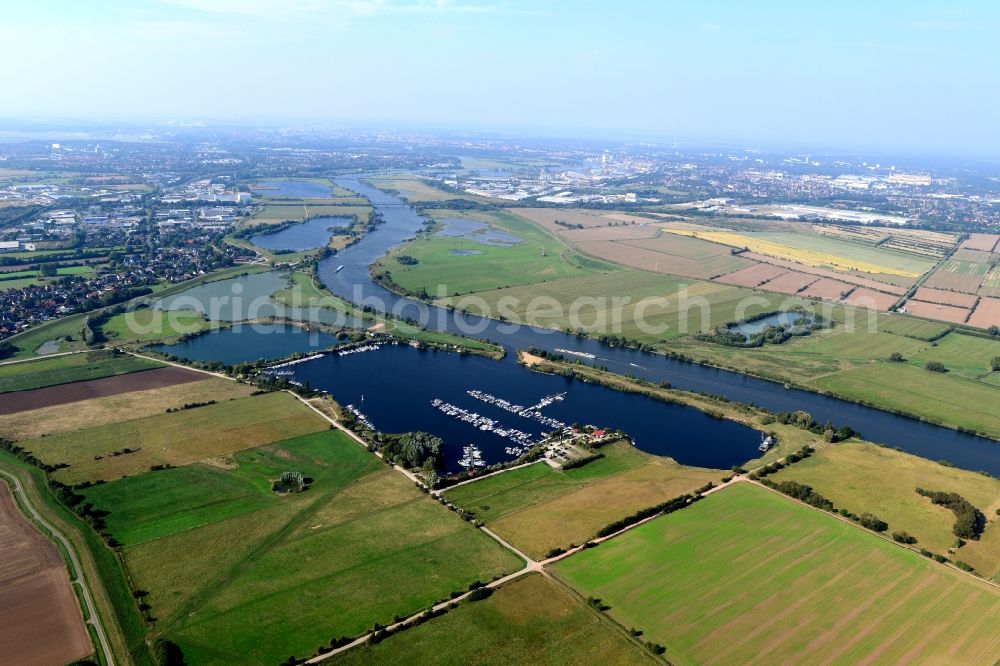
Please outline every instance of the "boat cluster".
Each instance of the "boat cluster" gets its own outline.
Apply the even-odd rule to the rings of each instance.
[[[377,351],[381,348],[382,344],[367,344],[337,351],[338,356],[346,356],[354,354],[373,351]]]
[[[475,467],[482,467],[486,465],[486,463],[479,448],[473,444],[463,447],[463,457],[459,459],[458,464],[462,467],[467,469]]]
[[[504,428],[495,420],[436,398],[432,401],[432,405],[447,415],[472,425],[483,431],[487,431],[508,439],[523,447],[530,447],[533,443],[530,434],[514,428]]]
[[[281,373],[274,373],[273,371],[318,359],[323,357],[323,354],[315,354],[309,356],[280,363],[269,367],[267,370],[273,374],[279,375],[292,374],[288,371]]]
[[[566,424],[556,419],[542,415],[539,410],[553,403],[564,399],[565,393],[549,395],[545,397],[536,404],[530,407],[514,404],[505,399],[500,398],[479,390],[468,390],[467,394],[478,400],[495,406],[522,417],[533,419],[552,429],[560,429],[565,428]]]
[[[348,404],[347,409],[353,414],[357,421],[361,423],[365,426],[371,430],[376,430],[371,422],[368,417],[352,404]]]

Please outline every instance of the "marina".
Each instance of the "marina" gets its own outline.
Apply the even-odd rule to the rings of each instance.
[[[498,421],[475,412],[470,411],[436,398],[431,401],[431,404],[445,414],[485,432],[490,432],[497,436],[509,439],[522,447],[530,447],[535,443],[532,439],[532,435],[515,428],[509,428],[501,426]]]
[[[566,424],[561,421],[541,414],[539,410],[557,401],[563,401],[565,393],[554,394],[546,397],[533,406],[529,407],[513,404],[506,400],[478,390],[468,390],[467,394],[476,399],[522,417],[533,419],[554,430],[560,430],[565,428]]]

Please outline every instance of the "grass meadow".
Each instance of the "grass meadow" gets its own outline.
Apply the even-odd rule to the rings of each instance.
[[[889,532],[904,531],[918,539],[916,547],[943,554],[956,543],[952,528],[955,518],[950,510],[933,504],[915,492],[916,487],[958,493],[979,509],[990,519],[997,519],[994,509],[1000,505],[1000,481],[977,473],[944,466],[936,462],[883,447],[852,442],[820,447],[814,455],[780,471],[771,477],[775,481],[792,480],[812,486],[816,492],[831,500],[836,507],[846,509],[858,515],[869,511],[889,524]],[[964,561],[964,547],[954,556]]]
[[[189,663],[276,663],[290,655],[307,656],[336,636],[363,634],[376,621],[386,625],[397,615],[406,616],[478,580],[486,581],[524,566],[520,560],[429,497],[340,432],[329,430],[235,453],[225,466],[196,465],[122,479],[88,489],[88,501],[109,512],[105,519],[112,534],[124,544],[123,555],[136,587],[149,592],[147,599],[157,620],[153,631],[180,644]],[[283,471],[299,471],[312,480],[304,492],[277,496],[270,485]]]
[[[340,654],[328,662],[339,666],[412,663],[449,665],[459,663],[493,665],[522,663],[543,666],[592,662],[598,654],[601,665],[653,664],[659,662],[643,649],[631,642],[622,631],[606,622],[557,584],[537,574],[531,574],[502,587],[485,600],[464,604],[442,616],[394,635],[374,645],[365,645]]]
[[[739,483],[678,512],[655,519],[611,541],[568,558],[553,566],[554,573],[584,595],[598,597],[617,621],[645,632],[643,638],[666,646],[665,657],[673,664],[720,663],[843,663],[882,662],[974,663],[993,662],[1000,656],[1000,638],[991,629],[1000,619],[1000,594],[996,589],[833,517],[756,486]]]
[[[111,423],[80,430],[59,433],[24,441],[22,446],[49,464],[65,463],[70,466],[55,472],[55,478],[66,483],[115,479],[124,476],[144,473],[154,465],[184,465],[210,458],[230,455],[237,451],[295,436],[328,429],[328,423],[292,396],[280,391],[178,411]],[[113,455],[125,447],[135,450],[130,453]]]
[[[670,460],[649,455],[623,443],[610,445],[601,450],[605,457],[578,468],[562,471],[541,463],[506,472],[447,491],[446,497],[485,522],[490,528],[531,557],[540,560],[551,550],[581,544],[594,537],[599,529],[632,513],[693,490],[711,481],[718,482],[723,475],[721,471],[680,466]]]

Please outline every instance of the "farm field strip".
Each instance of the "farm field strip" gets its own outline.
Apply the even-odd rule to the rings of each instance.
[[[76,354],[65,354],[50,358],[42,358],[28,362],[8,363],[0,365],[0,393],[28,390],[94,379],[164,367],[162,363],[147,359],[101,352],[91,352]]]
[[[56,434],[25,441],[22,445],[42,460],[52,465],[65,464],[69,466],[54,473],[55,478],[68,483],[105,480],[146,472],[153,465],[183,465],[294,436],[318,431],[328,427],[326,422],[287,393],[268,393],[195,408],[106,424],[81,430]],[[131,452],[122,452],[124,447],[132,448]]]
[[[174,367],[161,367],[126,374],[26,390],[9,393],[0,402],[0,415],[83,401],[137,391],[168,387],[192,382],[203,381],[205,377],[198,373]]]

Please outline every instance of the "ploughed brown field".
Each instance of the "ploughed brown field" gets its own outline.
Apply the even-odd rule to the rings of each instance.
[[[761,284],[777,277],[787,272],[783,269],[765,264],[757,264],[720,277],[716,281],[723,283],[737,286],[750,287],[755,287]]]
[[[907,312],[919,316],[932,319],[954,323],[964,323],[969,315],[969,310],[965,308],[913,300],[909,300],[905,305]]]
[[[970,325],[982,328],[988,328],[991,326],[1000,326],[1000,299],[982,297],[978,305],[969,318],[968,322]]]
[[[98,379],[64,384],[38,389],[14,392],[4,395],[0,403],[0,415],[8,414],[136,391],[153,389],[204,380],[204,374],[171,366]]]
[[[93,650],[65,565],[55,546],[37,532],[20,512],[6,484],[0,483],[0,602],[0,663],[24,666],[61,666],[92,654]]]
[[[803,291],[820,278],[817,276],[795,271],[789,271],[772,279],[765,283],[764,288],[771,291],[788,294],[796,294]]]
[[[991,252],[1000,240],[1000,236],[992,234],[988,234],[972,233],[969,238],[962,243],[961,248],[966,249],[977,250]]]
[[[841,302],[850,305],[885,311],[887,311],[898,300],[897,296],[874,290],[861,287],[857,287],[847,297],[842,299]]]
[[[835,301],[840,299],[842,295],[851,291],[853,286],[843,282],[826,278],[822,278],[811,284],[802,294],[809,297]]]
[[[971,308],[976,304],[978,297],[973,294],[966,294],[925,287],[919,287],[914,295],[914,299],[921,301],[965,308]]]

